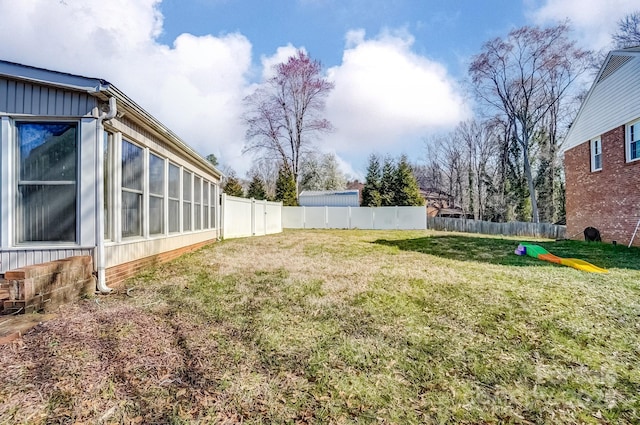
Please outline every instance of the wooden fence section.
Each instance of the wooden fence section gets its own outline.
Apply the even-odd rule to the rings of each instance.
[[[564,239],[566,236],[566,226],[558,225],[547,223],[513,222],[502,223],[454,218],[434,217],[427,217],[427,228],[431,230],[454,231],[458,232],[487,234],[513,236],[528,236],[553,239]]]

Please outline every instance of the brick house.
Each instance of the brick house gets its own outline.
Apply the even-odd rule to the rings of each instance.
[[[67,297],[68,291],[62,289],[68,283],[80,292],[97,288],[104,293],[146,265],[172,258],[220,238],[219,188],[221,173],[164,125],[108,81],[7,62],[0,61],[0,279],[0,313],[2,304],[36,310],[48,300]],[[63,281],[70,276],[75,276],[72,283]],[[36,301],[30,304],[27,295]]]
[[[567,135],[564,156],[566,179],[566,202],[567,236],[579,240],[585,227],[591,226],[599,229],[603,241],[629,245],[640,216],[640,117],[640,46],[610,52],[586,97]],[[632,245],[640,246],[640,235],[636,235]]]

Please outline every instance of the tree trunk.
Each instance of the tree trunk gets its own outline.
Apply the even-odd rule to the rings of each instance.
[[[523,157],[525,176],[526,176],[529,190],[532,210],[532,221],[535,223],[539,223],[539,215],[535,190],[534,180],[533,180],[531,168],[529,160],[528,149],[523,143]]]

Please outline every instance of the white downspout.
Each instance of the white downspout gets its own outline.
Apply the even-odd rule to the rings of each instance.
[[[104,153],[103,144],[104,130],[103,121],[113,119],[117,113],[116,97],[109,97],[109,110],[101,113],[97,119],[97,126],[96,143],[97,155],[96,174],[99,177],[96,182],[96,236],[97,242],[96,246],[97,290],[103,294],[107,294],[114,290],[106,285],[104,237],[104,211],[103,207],[104,203]]]

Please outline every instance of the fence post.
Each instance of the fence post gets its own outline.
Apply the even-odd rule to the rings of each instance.
[[[251,236],[255,236],[256,226],[255,227],[256,222],[255,211],[255,200],[254,198],[250,198],[251,206]]]
[[[268,219],[268,215],[267,217],[268,212],[267,205],[267,201],[265,200],[262,201],[264,210],[263,218],[264,226],[263,228],[264,230],[264,235],[267,235],[268,233],[267,229]]]
[[[222,240],[223,238],[224,240],[225,234],[226,223],[225,216],[226,194],[222,193],[220,197],[220,215],[221,229],[220,228]]]

